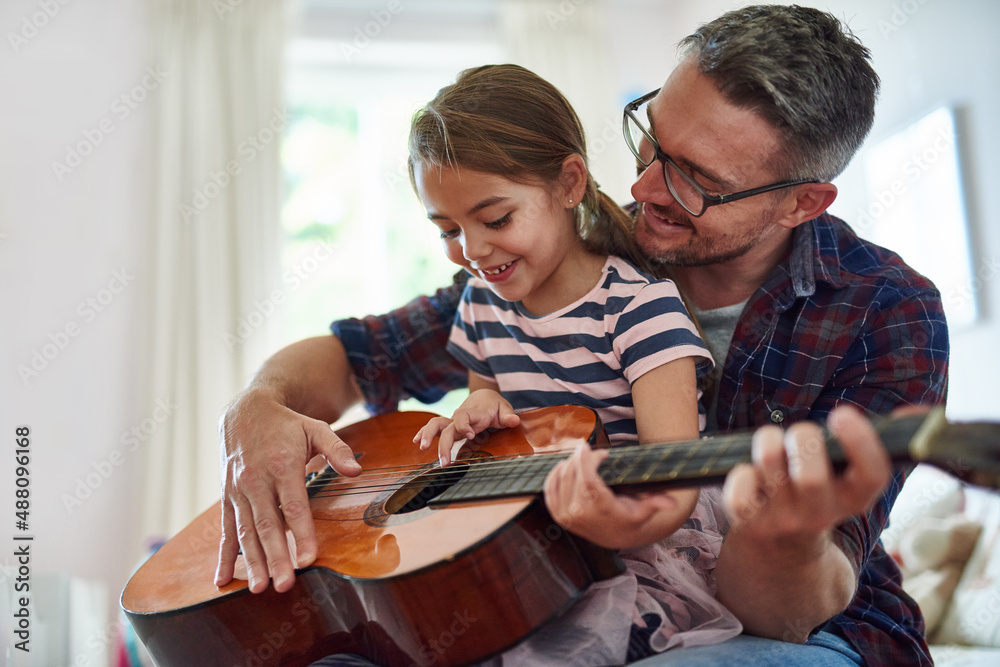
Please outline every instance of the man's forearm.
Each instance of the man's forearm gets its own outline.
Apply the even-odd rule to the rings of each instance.
[[[271,393],[279,403],[303,415],[330,423],[334,422],[349,408],[361,400],[362,396],[354,377],[343,346],[337,336],[325,335],[296,342],[280,350],[267,360],[250,383],[244,393]]]
[[[809,632],[845,609],[853,597],[856,589],[856,574],[848,558],[831,540],[825,539],[813,547],[797,549],[775,544],[772,550],[763,545],[742,543],[738,535],[730,535],[722,547],[715,572],[718,599],[742,622],[748,634],[802,644],[808,637]]]

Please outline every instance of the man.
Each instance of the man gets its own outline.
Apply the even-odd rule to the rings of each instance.
[[[844,223],[824,213],[837,195],[831,180],[844,169],[871,127],[878,82],[866,49],[829,14],[801,7],[759,6],[729,12],[682,41],[684,58],[660,90],[626,107],[626,136],[639,164],[635,234],[640,245],[680,287],[700,320],[718,365],[714,386],[706,388],[711,420],[720,431],[762,426],[755,436],[753,465],[737,468],[728,476],[723,494],[732,523],[714,572],[718,597],[744,625],[746,634],[719,645],[669,651],[642,664],[717,664],[737,660],[751,664],[930,664],[919,609],[900,589],[899,572],[877,541],[904,475],[891,470],[869,423],[842,403],[879,415],[906,404],[939,404],[945,396],[948,340],[939,293],[895,255],[858,239]],[[293,566],[283,534],[287,526],[297,539],[299,567],[315,559],[315,540],[302,480],[304,461],[320,452],[344,475],[360,470],[349,450],[326,426],[362,397],[373,411],[389,411],[406,395],[430,401],[464,382],[464,370],[444,350],[462,279],[457,284],[382,317],[333,323],[334,336],[301,341],[276,354],[229,409],[223,423],[225,474],[224,532],[217,583],[230,581],[237,549],[243,548],[254,593],[266,589],[270,577],[279,592],[292,586]],[[775,425],[828,419],[849,457],[843,475],[833,476],[827,456],[815,454],[816,426],[800,423],[783,432]]]

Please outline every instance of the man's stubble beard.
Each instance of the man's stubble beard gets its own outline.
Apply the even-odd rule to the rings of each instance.
[[[716,234],[709,236],[700,235],[698,230],[692,225],[690,216],[685,212],[680,215],[670,207],[668,212],[671,219],[691,226],[694,230],[685,247],[657,250],[656,245],[657,237],[647,231],[636,235],[641,250],[654,264],[678,267],[696,267],[722,264],[744,256],[758,244],[766,229],[770,226],[774,208],[763,211],[753,224],[745,225],[738,234]]]

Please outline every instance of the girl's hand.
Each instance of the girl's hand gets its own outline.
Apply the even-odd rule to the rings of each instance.
[[[686,489],[632,496],[615,494],[598,475],[598,466],[608,455],[607,450],[593,450],[585,445],[580,445],[569,458],[559,463],[548,475],[544,489],[545,503],[552,517],[562,527],[603,547],[618,549],[649,544],[669,536],[688,519],[698,499],[698,489]]]
[[[480,389],[472,392],[450,418],[438,417],[431,419],[414,437],[413,442],[419,444],[421,451],[429,448],[433,439],[439,436],[438,447],[439,460],[442,467],[450,464],[453,446],[456,440],[464,438],[472,440],[479,433],[490,428],[510,428],[519,425],[520,420],[509,403],[497,392],[491,389]]]

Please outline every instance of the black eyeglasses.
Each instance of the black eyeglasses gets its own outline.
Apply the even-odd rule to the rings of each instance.
[[[639,163],[644,167],[648,167],[656,160],[662,161],[664,179],[668,189],[676,201],[692,216],[699,217],[711,206],[729,203],[767,192],[802,184],[820,182],[815,179],[784,181],[765,186],[734,193],[713,195],[709,194],[667,154],[663,152],[651,133],[636,114],[637,110],[652,99],[660,91],[657,89],[627,104],[624,109],[623,130],[626,142]]]

